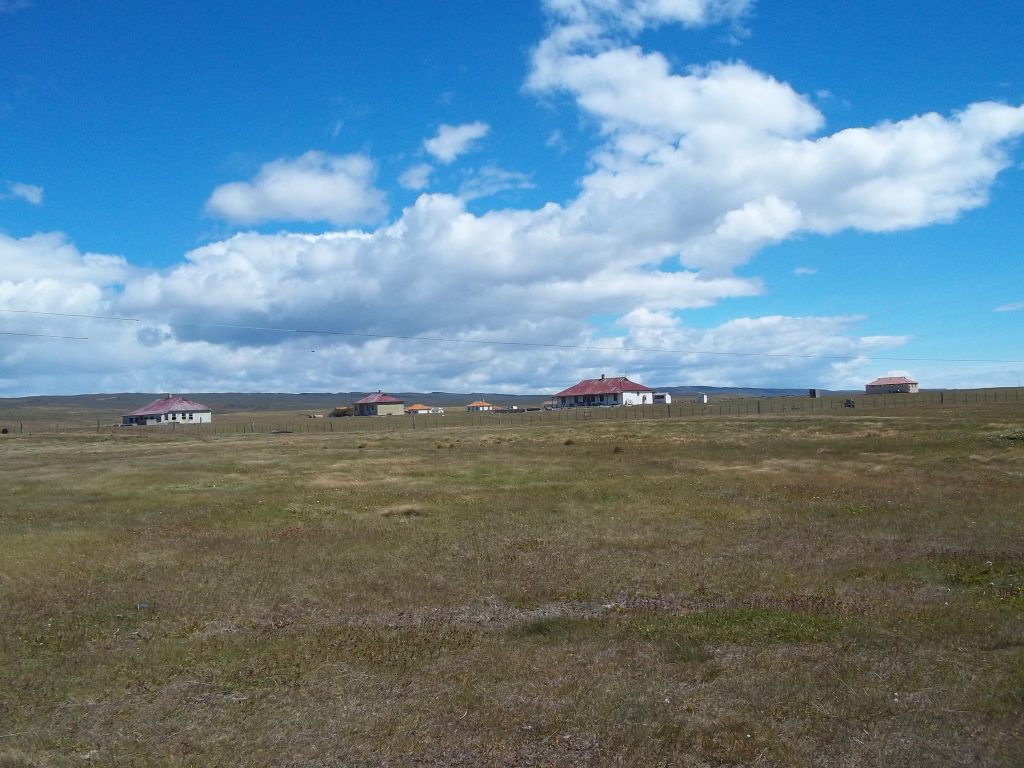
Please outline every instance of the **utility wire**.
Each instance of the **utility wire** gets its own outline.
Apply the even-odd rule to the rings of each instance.
[[[0,331],[0,335],[51,339],[72,340],[89,340],[89,337],[66,336],[60,335],[45,334],[35,333],[15,332]]]
[[[281,333],[396,340],[403,340],[466,344],[615,352],[634,352],[691,355],[708,355],[730,357],[816,359],[847,360],[861,355],[838,355],[727,351],[633,347],[621,347],[537,342],[454,338],[413,335],[383,334],[325,329],[293,328],[209,322],[177,321],[167,321],[169,325],[203,328],[214,328]],[[150,324],[158,321],[122,316],[64,313],[9,309],[0,309],[0,313],[18,314]],[[862,356],[866,360],[900,362],[980,363],[1024,364],[1023,360],[879,356]],[[88,337],[53,337],[83,339]],[[30,334],[8,334],[13,335],[34,335]]]

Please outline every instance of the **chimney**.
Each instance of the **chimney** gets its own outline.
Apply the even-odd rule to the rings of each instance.
[[[603,380],[605,379],[605,375],[603,372],[600,377],[601,380]]]

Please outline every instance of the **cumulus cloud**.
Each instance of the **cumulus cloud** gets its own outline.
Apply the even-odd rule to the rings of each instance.
[[[135,273],[123,257],[96,253],[82,253],[60,233],[38,234],[23,238],[14,238],[0,233],[0,261],[3,265],[0,280],[4,285],[15,286],[34,280],[53,279],[68,287],[75,285],[91,285],[97,287],[119,284]]]
[[[33,334],[25,337],[7,336],[0,338],[0,392],[18,393],[79,391],[91,388],[100,369],[101,349],[86,342],[40,339],[43,335],[86,337],[93,338],[93,321],[83,316],[109,313],[120,288],[137,273],[121,256],[81,252],[60,233],[49,233],[16,239],[0,233],[0,310],[0,329],[6,334]],[[124,364],[116,363],[110,370],[122,369]]]
[[[378,221],[388,212],[384,192],[372,186],[377,168],[371,158],[358,154],[338,156],[310,150],[297,158],[279,159],[265,164],[252,181],[229,183],[216,188],[205,205],[209,213],[234,223],[254,224],[266,221],[326,221],[336,225],[364,224]]]
[[[14,198],[21,199],[33,205],[41,205],[43,201],[43,195],[44,189],[40,186],[17,182],[5,182],[6,192],[0,193],[0,199],[9,199]]]
[[[745,9],[729,5],[685,4],[689,17],[679,7],[667,12],[658,4],[570,0],[548,4],[557,23],[534,51],[526,88],[537,95],[564,94],[599,126],[604,139],[591,155],[595,170],[582,180],[583,193],[570,205],[578,220],[613,222],[625,242],[675,253],[687,267],[724,273],[742,264],[763,247],[803,232],[830,234],[845,229],[884,232],[948,221],[987,202],[988,190],[998,173],[1012,165],[1008,145],[1024,133],[1024,107],[985,102],[947,116],[930,113],[868,127],[823,134],[824,118],[807,96],[742,62],[706,64],[675,72],[666,57],[622,41],[625,32],[672,20],[698,24]]]
[[[470,150],[476,142],[487,135],[490,129],[488,124],[479,121],[455,126],[444,124],[440,126],[437,135],[424,141],[423,145],[427,152],[440,162],[446,164],[450,164],[456,159]]]

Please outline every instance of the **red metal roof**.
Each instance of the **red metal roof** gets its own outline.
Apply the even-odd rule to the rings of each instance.
[[[919,383],[905,377],[883,377],[868,383],[867,386],[880,385],[912,384],[916,384]]]
[[[626,377],[602,378],[597,379],[583,380],[577,384],[556,394],[555,397],[564,397],[582,395],[617,394],[625,392],[653,392],[652,388],[633,382]]]
[[[377,392],[369,395],[355,402],[355,404],[403,404],[404,400],[399,399],[381,392]]]
[[[180,396],[169,396],[160,398],[139,409],[125,415],[130,416],[150,416],[176,412],[184,412],[213,411],[210,407],[185,398]]]
[[[476,407],[476,408],[483,407],[494,407],[493,405],[484,401],[478,400],[471,403],[466,406],[467,408]]]

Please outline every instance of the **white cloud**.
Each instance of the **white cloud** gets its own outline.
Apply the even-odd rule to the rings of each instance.
[[[372,223],[380,220],[388,212],[384,193],[372,185],[377,168],[371,159],[363,155],[336,156],[310,150],[297,158],[284,158],[265,164],[252,182],[229,183],[216,188],[205,205],[208,212],[234,223],[251,224],[267,221],[327,221],[337,225]]]
[[[529,189],[534,187],[533,183],[527,175],[519,172],[511,171],[491,166],[484,166],[460,185],[459,196],[466,200],[476,199],[490,196],[506,190],[517,189]]]
[[[423,145],[427,152],[440,162],[445,164],[449,164],[462,155],[469,151],[476,142],[487,135],[490,129],[488,124],[479,121],[455,126],[445,124],[441,125],[436,136],[424,141]]]
[[[7,336],[0,338],[0,391],[23,393],[78,391],[92,389],[103,363],[108,362],[102,346],[102,336],[107,332],[117,333],[117,323],[100,321],[99,347],[90,342],[41,339],[43,335],[85,337],[94,338],[95,326],[85,315],[108,314],[122,284],[137,274],[123,258],[104,254],[82,253],[57,232],[15,239],[0,233],[0,309],[0,328],[7,334],[35,334],[26,337]],[[58,317],[57,312],[78,317]],[[116,363],[112,369],[121,369],[124,364]]]
[[[649,248],[679,256],[686,266],[721,274],[745,263],[761,248],[804,232],[830,234],[847,228],[883,232],[948,221],[987,202],[988,189],[998,173],[1012,165],[1007,145],[1024,133],[1024,107],[990,103],[974,104],[951,116],[928,114],[820,136],[825,120],[807,96],[741,62],[707,65],[676,73],[664,56],[618,42],[624,32],[686,15],[653,11],[644,3],[565,1],[549,4],[558,23],[534,51],[527,89],[539,95],[564,93],[599,126],[604,140],[591,154],[595,170],[582,180],[583,193],[569,206],[576,221],[604,222],[635,252]],[[706,23],[710,17],[702,4],[690,4],[689,23]]]
[[[634,47],[592,53],[567,55],[556,51],[554,58],[544,58],[552,53],[539,48],[534,58],[534,68],[526,84],[534,91],[564,91],[574,95],[580,107],[600,122],[605,131],[634,130],[650,131],[667,141],[686,135],[693,135],[704,140],[711,137],[743,139],[758,135],[799,136],[815,131],[823,124],[823,118],[811,102],[786,85],[743,64],[718,64],[692,69],[685,75],[673,74],[668,61],[661,53],[646,54]]]
[[[816,268],[808,267],[804,267],[802,266],[794,268],[793,273],[796,276],[809,276],[817,274],[818,270]]]
[[[23,238],[14,238],[0,233],[0,262],[3,266],[0,279],[5,285],[19,285],[36,280],[54,280],[65,286],[88,285],[97,287],[118,284],[129,278],[134,272],[123,257],[90,253],[81,253],[60,233],[38,234]]]
[[[1024,310],[1024,302],[1013,302],[1006,304],[1002,305],[995,308],[994,311],[999,312],[1004,312],[1019,311]]]
[[[427,163],[421,163],[412,166],[402,173],[398,180],[400,184],[403,188],[416,191],[420,191],[424,189],[429,185],[430,177],[434,170],[433,166]]]
[[[0,199],[5,199],[18,198],[37,206],[42,204],[44,189],[40,186],[17,182],[6,182],[7,191],[0,194]]]
[[[574,33],[568,36],[579,44],[586,43],[593,44],[606,36],[620,32],[636,34],[645,29],[675,22],[692,28],[730,20],[737,23],[746,16],[753,4],[752,0],[545,0],[544,5],[550,15],[560,21],[560,31]]]

